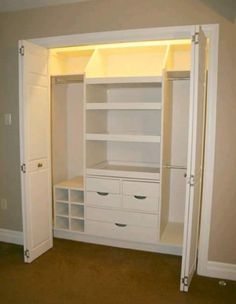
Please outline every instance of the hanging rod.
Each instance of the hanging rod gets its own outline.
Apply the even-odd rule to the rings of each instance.
[[[167,169],[172,169],[183,170],[187,170],[187,167],[183,166],[173,165],[164,165],[163,167]]]
[[[80,74],[76,75],[62,75],[52,76],[51,78],[52,84],[64,84],[75,83],[79,83],[83,82],[84,76]]]
[[[167,79],[170,81],[181,80],[190,80],[190,77],[168,77]]]

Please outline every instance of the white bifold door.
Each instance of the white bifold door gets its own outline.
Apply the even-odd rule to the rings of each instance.
[[[26,41],[20,41],[19,45],[19,49],[20,107],[21,167],[22,197],[24,249],[25,262],[29,263],[48,250],[52,247],[52,231],[51,176],[50,149],[50,92],[48,66],[48,50],[39,46],[33,44]]]
[[[181,276],[180,289],[183,291],[188,291],[191,280],[196,268],[199,228],[199,227],[202,186],[203,166],[204,131],[205,118],[206,76],[206,39],[200,27],[197,27],[195,35],[193,36],[192,49],[192,63],[190,77],[190,102],[188,148],[187,168],[186,191],[185,216],[184,221],[184,233]]]

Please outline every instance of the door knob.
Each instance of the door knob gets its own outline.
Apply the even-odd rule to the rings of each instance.
[[[37,167],[40,168],[44,167],[43,166],[43,164],[42,163],[38,163]]]

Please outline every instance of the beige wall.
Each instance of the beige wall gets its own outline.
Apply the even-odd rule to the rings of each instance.
[[[8,199],[8,211],[0,211],[0,228],[22,230],[20,189],[18,107],[18,77],[17,40],[24,39],[78,33],[137,28],[167,26],[214,23],[220,23],[219,77],[218,92],[217,125],[216,158],[216,166],[214,184],[213,213],[211,228],[211,237],[209,259],[227,263],[236,263],[236,243],[235,239],[236,223],[235,205],[236,195],[236,146],[234,130],[234,124],[236,112],[236,105],[233,78],[233,56],[234,52],[232,35],[235,35],[235,25],[231,24],[200,2],[196,0],[101,0],[25,11],[0,14],[0,36],[1,40],[0,53],[0,108],[1,117],[0,132],[0,196]],[[12,112],[13,118],[13,123],[11,127],[3,127],[2,114]]]

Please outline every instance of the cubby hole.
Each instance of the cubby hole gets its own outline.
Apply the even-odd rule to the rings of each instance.
[[[69,218],[67,217],[60,216],[56,216],[56,228],[59,229],[63,229],[68,230],[69,228]]]
[[[55,200],[60,201],[67,201],[69,200],[68,193],[68,189],[58,188],[56,188],[55,191]]]
[[[79,190],[70,190],[70,202],[79,203],[83,204],[84,202],[84,192]]]
[[[56,202],[56,214],[59,215],[63,215],[68,216],[69,214],[69,207],[68,203],[66,203]]]
[[[71,204],[71,217],[85,218],[84,217],[84,206],[81,205]]]
[[[71,230],[74,231],[80,232],[84,232],[84,221],[79,219],[71,219]]]

